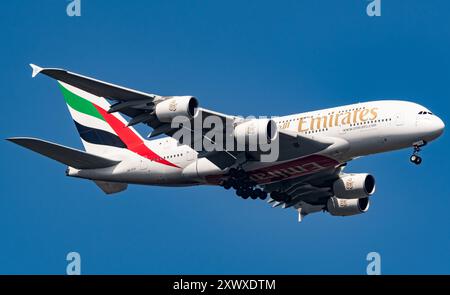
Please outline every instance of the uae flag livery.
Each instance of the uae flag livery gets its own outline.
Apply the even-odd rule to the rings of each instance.
[[[105,98],[99,97],[63,82],[58,81],[63,95],[82,141],[86,151],[96,154],[103,154],[107,148],[125,148],[145,158],[168,166],[177,167],[176,165],[162,158],[146,146],[141,136],[131,127],[127,127],[127,122],[123,117],[116,113],[111,114],[107,112],[110,106],[109,102]]]

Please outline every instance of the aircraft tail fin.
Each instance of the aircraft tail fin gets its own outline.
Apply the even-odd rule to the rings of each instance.
[[[110,102],[98,92],[98,89],[91,85],[85,85],[83,80],[79,81],[73,78],[74,75],[58,69],[47,69],[31,64],[33,71],[32,76],[34,77],[40,73],[44,74],[57,80],[68,108],[86,151],[94,154],[101,155],[115,151],[120,151],[116,149],[127,148],[141,144],[143,139],[135,129],[128,125],[127,120],[118,113],[108,113],[111,106]]]
[[[27,137],[15,137],[9,138],[7,140],[45,156],[64,164],[79,169],[91,169],[104,168],[116,165],[120,162],[102,157],[82,151],[40,139]]]

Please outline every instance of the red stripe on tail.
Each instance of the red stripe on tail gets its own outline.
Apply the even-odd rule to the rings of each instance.
[[[103,109],[97,105],[93,104],[94,106],[106,121],[112,128],[117,134],[120,138],[125,144],[129,150],[140,155],[141,156],[150,160],[166,165],[174,167],[179,168],[178,166],[164,159],[155,153],[146,146],[142,139],[129,128],[113,115],[108,113]]]

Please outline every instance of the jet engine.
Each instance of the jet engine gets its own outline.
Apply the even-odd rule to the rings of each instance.
[[[278,129],[276,124],[273,120],[269,119],[254,119],[242,123],[236,126],[234,130],[234,136],[238,144],[245,144],[247,146],[252,144],[256,145],[260,144],[269,143],[273,140],[275,140],[278,135]]]
[[[333,184],[333,190],[334,194],[337,198],[344,199],[353,199],[366,198],[371,195],[375,192],[375,179],[372,175],[363,173],[365,174],[346,174],[342,176],[337,180]]]
[[[368,197],[355,199],[340,199],[336,197],[331,197],[327,203],[327,209],[330,214],[334,216],[349,216],[364,213],[369,209],[370,202]]]
[[[196,110],[198,106],[198,102],[196,98],[191,96],[177,96],[172,98],[165,100],[157,104],[155,108],[155,113],[159,121],[167,123],[170,123],[175,117],[179,116],[183,116],[189,119],[191,119],[195,116]]]

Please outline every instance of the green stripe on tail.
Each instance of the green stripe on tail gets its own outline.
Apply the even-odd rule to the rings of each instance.
[[[95,117],[104,121],[106,120],[102,117],[102,116],[97,110],[92,103],[85,99],[73,93],[60,84],[58,83],[60,87],[66,102],[70,107],[82,113]]]

